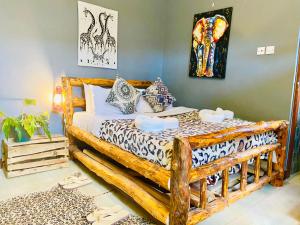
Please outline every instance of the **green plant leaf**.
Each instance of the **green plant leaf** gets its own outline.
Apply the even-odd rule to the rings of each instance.
[[[34,134],[37,128],[37,126],[35,116],[31,115],[24,115],[22,118],[21,123],[26,132],[28,133],[29,137],[32,137]]]
[[[22,133],[23,129],[22,130],[22,125],[18,123],[18,124],[15,125],[14,129],[17,135],[18,141],[21,141],[22,137]]]
[[[23,102],[24,105],[27,106],[34,105],[35,107],[36,103],[36,99],[24,99]]]
[[[5,113],[0,111],[0,118],[3,117],[5,117]]]
[[[23,114],[17,117],[6,117],[2,122],[2,131],[4,134],[7,140],[10,136],[12,129],[16,134],[18,139],[21,140],[24,130],[26,131],[30,138],[31,137],[32,137],[38,129],[41,129],[47,136],[51,141],[51,133],[49,129],[49,115],[47,112],[39,115]]]
[[[46,112],[36,117],[36,122],[44,132],[51,141],[52,136],[51,138],[51,133],[49,129],[49,114],[50,113]]]
[[[8,117],[4,119],[2,123],[2,131],[4,134],[6,139],[8,139],[10,135],[12,128],[14,128],[18,123],[17,119],[12,117]]]

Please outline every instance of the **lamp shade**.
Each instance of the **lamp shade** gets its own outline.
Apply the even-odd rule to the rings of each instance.
[[[53,99],[53,110],[54,112],[58,112],[59,113],[63,111],[63,104],[64,100],[63,95],[63,90],[61,86],[56,86],[55,89]]]

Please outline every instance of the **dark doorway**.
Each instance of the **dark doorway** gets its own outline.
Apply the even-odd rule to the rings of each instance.
[[[300,49],[299,51],[300,45],[300,40],[299,38],[298,45],[297,57],[296,68],[295,79],[294,86],[293,101],[291,117],[291,124],[289,149],[287,157],[287,166],[286,177],[289,177],[291,173],[292,173],[296,172],[300,170],[300,108],[299,110],[300,102]]]

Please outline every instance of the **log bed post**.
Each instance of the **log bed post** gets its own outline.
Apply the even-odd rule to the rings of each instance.
[[[282,144],[281,145],[281,147],[276,150],[277,165],[276,168],[278,168],[279,172],[276,176],[271,182],[272,185],[276,187],[280,187],[283,186],[284,180],[284,171],[286,155],[286,147],[288,132],[288,122],[284,121],[281,125],[276,131],[278,138],[278,143]]]
[[[190,173],[192,165],[192,150],[188,140],[189,139],[177,137],[174,140],[174,148],[172,156],[171,173],[171,185],[170,192],[171,190],[170,209],[170,225],[178,225],[187,224],[188,218],[188,214],[190,207],[190,189],[189,185],[190,177]]]
[[[64,97],[64,103],[63,108],[64,112],[63,116],[65,129],[65,135],[68,137],[70,145],[73,145],[75,142],[75,138],[70,134],[69,133],[67,128],[72,125],[73,119],[74,110],[72,98],[73,98],[73,87],[71,86],[70,79],[66,78],[67,77],[62,77],[62,82],[64,93],[63,91]],[[71,156],[70,156],[71,158],[73,157]]]

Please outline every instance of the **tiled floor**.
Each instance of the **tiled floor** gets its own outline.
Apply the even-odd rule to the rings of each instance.
[[[282,188],[274,188],[271,186],[266,186],[261,190],[254,193],[244,199],[239,201],[223,211],[202,222],[201,225],[289,225],[300,225],[300,173],[290,178]],[[96,196],[96,205],[106,206],[110,206],[118,204],[122,206],[130,212],[147,218],[151,218],[145,211],[138,206],[128,197],[112,187],[108,185],[103,181],[89,172],[82,166],[78,163],[71,162],[69,168],[57,170],[36,174],[16,178],[6,179],[1,170],[0,177],[0,200],[7,199],[19,195],[34,192],[46,190],[56,185],[58,181],[71,174],[78,171],[83,171],[93,179],[93,183],[87,186],[78,189],[86,194]]]

